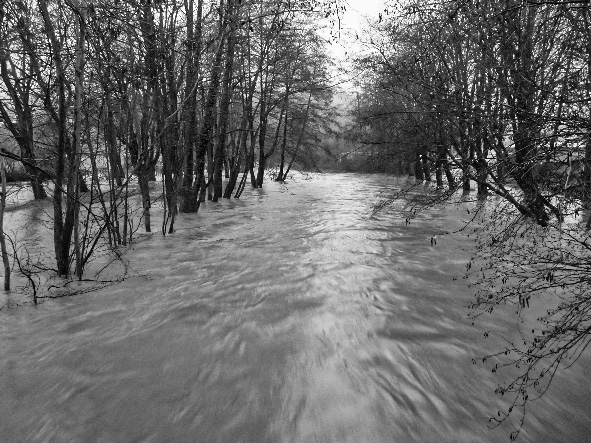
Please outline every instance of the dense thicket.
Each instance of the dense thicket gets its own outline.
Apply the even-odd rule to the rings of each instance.
[[[128,244],[137,225],[128,196],[137,188],[141,197],[141,218],[146,231],[152,231],[150,181],[162,176],[165,214],[161,232],[172,233],[177,212],[195,212],[206,198],[215,201],[221,198],[239,197],[249,177],[252,186],[261,187],[272,155],[277,157],[280,181],[285,179],[292,164],[302,158],[314,164],[312,128],[326,119],[330,92],[328,88],[328,61],[317,32],[318,22],[336,11],[334,2],[247,0],[136,0],[132,1],[74,0],[0,0],[0,116],[3,138],[13,140],[16,149],[4,149],[1,154],[23,164],[36,199],[42,199],[52,192],[54,242],[57,274],[67,276],[74,260],[79,277],[97,245],[106,242],[111,247]]]
[[[358,68],[364,72],[361,94],[353,112],[358,121],[350,134],[376,149],[398,167],[398,171],[430,183],[434,173],[433,201],[448,202],[459,188],[468,191],[476,183],[478,195],[490,201],[480,206],[479,248],[468,268],[478,270],[479,292],[472,304],[474,318],[511,305],[522,323],[536,311],[540,313],[531,332],[518,341],[507,339],[507,347],[492,359],[494,370],[513,365],[521,375],[499,385],[499,394],[513,394],[507,410],[493,419],[500,422],[518,405],[524,406],[534,393],[543,393],[561,361],[579,356],[589,342],[591,327],[591,294],[589,290],[589,222],[580,222],[591,202],[591,9],[586,2],[534,2],[527,0],[466,0],[434,3],[422,0],[398,3],[390,2],[376,23],[372,39],[374,54],[358,61]]]
[[[438,186],[443,187],[443,176],[447,175],[448,184],[454,189],[456,176],[466,190],[474,180],[481,194],[493,192],[511,201],[520,212],[545,225],[550,214],[563,219],[571,207],[560,206],[554,198],[564,194],[588,200],[591,148],[589,111],[591,47],[589,43],[589,7],[575,2],[558,5],[508,0],[504,1],[468,1],[431,4],[420,1],[388,11],[392,17],[379,26],[378,44],[381,55],[359,61],[362,67],[368,68],[358,110],[360,124],[372,142],[382,144],[385,151],[399,160],[401,169],[411,170],[418,178],[430,180],[434,170]],[[508,179],[517,185],[523,199],[506,186]]]

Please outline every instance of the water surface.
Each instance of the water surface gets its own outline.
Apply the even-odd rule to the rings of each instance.
[[[141,240],[128,255],[134,277],[99,291],[0,312],[0,442],[336,442],[507,442],[512,426],[489,430],[487,419],[503,403],[493,394],[498,379],[487,367],[470,362],[499,345],[499,340],[483,338],[483,331],[495,328],[511,335],[518,326],[509,318],[493,318],[472,326],[465,307],[473,291],[462,278],[472,240],[464,235],[439,236],[436,247],[430,245],[431,234],[457,229],[466,217],[465,208],[455,206],[427,211],[407,225],[398,203],[374,216],[370,207],[378,198],[390,196],[406,179],[334,173],[283,185],[269,182],[264,189],[246,190],[242,199],[206,204],[199,213],[180,216],[174,236],[153,235]],[[546,396],[532,404],[521,439],[529,442],[586,441],[591,430],[588,357],[560,375]]]

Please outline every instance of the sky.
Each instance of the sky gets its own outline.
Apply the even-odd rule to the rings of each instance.
[[[369,38],[366,34],[369,27],[369,21],[377,20],[379,16],[385,10],[384,0],[346,0],[346,11],[342,14],[340,24],[340,30],[335,26],[332,30],[333,34],[339,34],[338,40],[330,39],[331,42],[328,47],[338,66],[334,73],[340,72],[335,79],[335,83],[343,84],[341,89],[350,91],[354,89],[354,83],[350,77],[352,70],[349,64],[352,55],[360,53],[367,52],[368,48],[363,42],[367,42]]]
[[[368,27],[368,20],[374,20],[378,19],[379,14],[385,10],[384,0],[347,0],[346,10],[342,16],[340,24],[341,28],[340,37],[340,44],[333,44],[333,55],[336,57],[346,58],[346,55],[353,51],[358,51],[363,50],[363,46],[360,42],[364,40],[364,34]]]
[[[377,20],[379,12],[380,14],[385,8],[383,0],[348,0],[348,4],[347,9],[344,15],[344,21],[346,25],[355,29],[361,31],[367,23],[366,17]]]

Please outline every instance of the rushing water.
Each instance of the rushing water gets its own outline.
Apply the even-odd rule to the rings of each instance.
[[[458,228],[466,216],[465,208],[455,206],[425,212],[408,226],[396,205],[372,217],[371,204],[403,183],[389,177],[334,174],[286,186],[270,182],[261,190],[247,190],[242,199],[208,204],[197,214],[180,216],[176,234],[164,238],[157,233],[136,244],[128,256],[137,275],[100,291],[0,311],[0,442],[356,442],[485,442],[508,441],[511,426],[489,430],[487,419],[503,403],[493,394],[498,378],[486,367],[470,361],[500,344],[484,337],[482,331],[497,328],[511,333],[512,319],[492,318],[474,326],[466,318],[466,304],[472,291],[461,277],[469,256],[470,239],[463,235],[440,236],[434,248],[429,241],[431,234]],[[548,393],[529,407],[522,442],[588,441],[591,430],[588,357],[560,375]]]

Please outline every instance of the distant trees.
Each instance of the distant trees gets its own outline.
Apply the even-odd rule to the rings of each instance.
[[[588,261],[591,217],[580,221],[590,208],[591,166],[591,73],[590,6],[583,2],[533,2],[525,0],[488,0],[433,3],[420,0],[389,4],[372,37],[377,54],[358,61],[359,67],[372,73],[365,78],[356,112],[356,137],[380,147],[382,154],[397,158],[400,172],[412,171],[417,179],[428,181],[434,169],[437,189],[448,188],[448,192],[436,191],[431,201],[448,201],[458,188],[469,192],[473,183],[480,198],[495,194],[494,212],[481,205],[483,219],[472,269],[482,269],[477,274],[480,289],[472,305],[474,317],[490,314],[501,306],[514,306],[519,322],[529,318],[528,308],[544,300],[543,313],[534,323],[533,332],[520,343],[510,341],[507,348],[487,361],[494,361],[493,372],[511,365],[522,375],[499,387],[499,394],[512,394],[510,406],[493,420],[501,422],[517,406],[524,406],[536,391],[542,393],[562,360],[577,357],[589,343],[591,322],[591,297]]]
[[[261,187],[267,165],[280,145],[284,165],[287,152],[293,152],[288,165],[304,154],[306,126],[319,102],[329,100],[327,67],[328,59],[322,55],[323,44],[314,31],[320,21],[336,7],[334,2],[248,0],[190,0],[107,2],[84,0],[0,0],[0,119],[17,144],[20,152],[3,151],[2,155],[23,162],[36,200],[45,198],[48,190],[52,193],[54,243],[57,275],[69,276],[74,261],[79,279],[94,250],[103,242],[112,248],[128,244],[139,222],[134,219],[135,189],[139,192],[142,210],[140,217],[147,232],[153,231],[151,183],[161,173],[165,209],[161,232],[172,233],[177,212],[196,212],[208,193],[211,201],[231,197],[237,185],[236,197],[240,196],[249,174],[253,186]],[[304,99],[308,103],[304,118],[301,112]],[[230,178],[223,190],[223,177]]]

